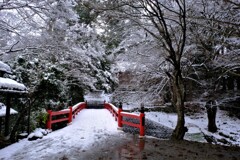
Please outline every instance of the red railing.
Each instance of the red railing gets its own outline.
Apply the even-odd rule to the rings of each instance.
[[[123,124],[133,127],[139,128],[140,133],[140,137],[144,137],[145,133],[145,119],[144,108],[142,105],[141,109],[140,114],[137,114],[125,112],[122,111],[122,105],[120,104],[119,108],[110,103],[104,103],[104,107],[110,111],[115,118],[115,121],[118,121],[118,127],[120,130],[123,126]],[[139,123],[135,123],[123,120],[123,116],[124,117],[132,119],[135,119],[139,121]]]
[[[86,102],[81,102],[77,104],[72,107],[72,115],[74,119],[75,117],[82,109],[86,108],[87,104]]]
[[[48,118],[46,126],[47,124],[47,129],[52,129],[52,124],[61,122],[68,121],[68,125],[69,124],[72,122],[72,118],[76,118],[75,117],[78,113],[79,112],[83,109],[86,108],[86,103],[84,102],[80,102],[82,103],[79,103],[73,106],[71,106],[67,109],[66,109],[59,111],[54,111],[50,110],[46,111],[48,112]],[[54,116],[58,116],[61,115],[66,115],[59,118],[52,120]]]
[[[112,104],[108,103],[104,103],[104,107],[110,111],[110,112],[113,116],[114,118],[115,116],[115,121],[119,120],[118,119],[118,113],[119,109]]]

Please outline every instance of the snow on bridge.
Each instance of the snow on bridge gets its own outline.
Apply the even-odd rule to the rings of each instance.
[[[72,153],[72,150],[76,150],[76,152],[82,152],[89,149],[97,143],[103,143],[107,141],[111,137],[118,137],[124,133],[117,131],[117,124],[109,111],[105,109],[85,109],[78,113],[78,114],[71,125],[61,129],[53,132],[42,138],[35,141],[29,141],[26,139],[22,140],[18,143],[13,144],[1,150],[0,151],[0,160],[17,159],[52,159],[53,156],[55,160],[56,159]]]
[[[145,135],[145,121],[144,106],[141,107],[140,114],[138,114],[123,112],[122,108],[122,104],[120,104],[119,108],[110,103],[103,102],[103,108],[109,110],[114,117],[117,122],[118,126],[118,129],[121,130],[123,129],[123,124],[126,125],[133,127],[135,127],[139,129],[139,138],[143,138]],[[68,121],[68,125],[72,123],[72,119],[82,110],[88,108],[88,103],[84,102],[80,102],[72,107],[71,105],[68,109],[57,111],[47,110],[48,114],[47,127],[48,129],[52,129],[52,124],[61,122]],[[127,118],[132,120],[134,121],[129,121],[125,119]],[[62,116],[60,117],[56,117],[60,115]],[[102,109],[98,107],[96,107],[99,109]]]

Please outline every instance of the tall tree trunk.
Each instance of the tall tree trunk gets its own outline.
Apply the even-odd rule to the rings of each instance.
[[[1,136],[2,128],[2,117],[0,117],[0,134]]]
[[[180,69],[174,71],[173,75],[171,79],[172,83],[172,104],[173,104],[177,111],[178,118],[177,120],[177,124],[172,134],[171,139],[176,140],[183,140],[185,133],[187,130],[187,128],[183,125],[185,125],[184,110],[184,103],[185,91],[183,83],[183,80]]]
[[[228,77],[227,82],[227,84],[228,90],[234,90],[234,81],[233,77]]]
[[[223,87],[222,90],[225,91],[226,91],[226,87],[227,89],[226,84],[227,82],[225,81],[227,81],[225,77],[223,77],[222,82]]]
[[[236,78],[237,86],[237,90],[240,90],[240,77],[238,77]]]
[[[213,133],[217,131],[216,121],[216,117],[217,109],[216,102],[212,100],[210,100],[206,103],[206,107],[205,105],[207,111],[208,121],[208,130],[209,132],[213,132]]]

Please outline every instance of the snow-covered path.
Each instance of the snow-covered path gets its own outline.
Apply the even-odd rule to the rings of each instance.
[[[64,155],[68,155],[74,151],[79,152],[84,152],[96,144],[100,144],[107,141],[108,138],[112,136],[118,136],[123,134],[117,130],[117,124],[111,114],[105,109],[85,109],[80,112],[73,121],[72,124],[62,129],[53,132],[49,134],[41,139],[34,141],[29,141],[26,139],[22,140],[19,142],[11,145],[1,150],[0,151],[0,160],[25,159],[61,159]]]

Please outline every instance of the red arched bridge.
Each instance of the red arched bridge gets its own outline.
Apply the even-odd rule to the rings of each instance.
[[[118,129],[122,130],[123,125],[125,125],[137,128],[139,129],[139,137],[144,137],[145,135],[145,117],[144,110],[143,106],[142,106],[139,114],[134,113],[124,112],[122,109],[122,104],[120,103],[119,107],[114,106],[113,104],[104,102],[103,107],[103,109],[107,109],[112,115],[115,119],[115,120],[118,124]],[[52,124],[54,124],[62,122],[66,122],[69,124],[74,123],[73,119],[77,116],[80,111],[84,109],[88,109],[88,107],[87,102],[81,102],[73,106],[71,106],[67,109],[56,111],[48,110],[48,115],[47,126],[45,126],[49,129],[52,129]],[[66,115],[64,116],[58,116],[60,115]],[[130,120],[132,119],[133,121]]]

